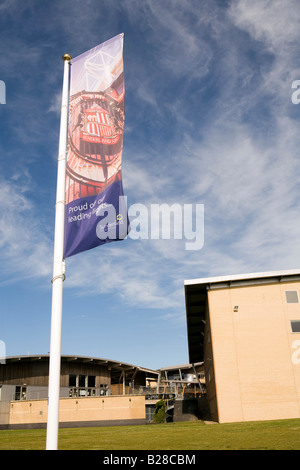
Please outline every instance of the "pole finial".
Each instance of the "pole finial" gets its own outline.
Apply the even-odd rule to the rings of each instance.
[[[70,61],[71,60],[71,56],[68,54],[64,54],[62,57],[63,60],[66,61]]]

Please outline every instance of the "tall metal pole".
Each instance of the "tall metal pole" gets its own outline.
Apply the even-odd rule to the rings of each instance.
[[[64,61],[64,68],[62,98],[60,130],[58,158],[57,183],[55,213],[54,257],[53,265],[52,294],[51,327],[50,354],[49,373],[48,398],[47,434],[46,445],[46,450],[57,450],[58,443],[59,409],[60,375],[61,355],[61,336],[62,314],[63,283],[65,276],[65,269],[63,256],[64,238],[65,193],[66,156],[67,142],[68,108],[69,82],[69,66],[71,58],[70,54],[64,54],[62,58]]]

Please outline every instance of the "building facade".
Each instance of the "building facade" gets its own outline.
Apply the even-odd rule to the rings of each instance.
[[[146,422],[145,395],[138,393],[143,390],[149,380],[156,384],[159,376],[158,372],[138,366],[100,358],[76,356],[61,356],[60,392],[60,407],[62,424],[67,425],[66,419],[74,426],[78,420],[78,425],[83,425],[90,421],[96,425],[111,422],[136,423]],[[21,427],[33,427],[46,424],[49,370],[49,355],[24,356],[8,357],[0,363],[0,428]],[[141,407],[141,398],[144,403]]]
[[[100,358],[62,355],[61,360],[60,389],[60,426],[76,426],[118,424],[144,424],[153,420],[156,402],[161,399],[192,397],[199,396],[200,381],[203,385],[203,363],[194,365],[189,364],[157,370],[153,370],[133,365]],[[0,363],[0,429],[7,429],[23,427],[34,427],[45,426],[47,419],[47,408],[49,369],[49,356],[45,355],[23,356],[8,357]]]
[[[134,394],[138,391],[140,387],[145,385],[149,377],[157,383],[159,372],[133,365],[105,359],[90,357],[70,356],[62,355],[61,360],[60,389],[60,397],[65,398],[89,397]],[[48,355],[36,355],[32,356],[23,356],[7,357],[0,367],[0,401],[44,399],[48,397],[49,359]]]
[[[185,281],[186,311],[190,362],[204,361],[206,393],[212,419],[219,422],[229,422],[300,418],[300,271],[281,271],[274,272],[200,279]]]

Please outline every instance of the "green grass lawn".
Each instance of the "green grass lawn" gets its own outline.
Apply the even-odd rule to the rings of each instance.
[[[67,428],[59,430],[59,450],[300,450],[300,419],[287,420],[222,424],[208,424],[201,421],[193,422],[159,424],[153,425],[120,426],[91,428]],[[45,450],[46,430],[10,430],[8,431],[0,431],[0,450]]]

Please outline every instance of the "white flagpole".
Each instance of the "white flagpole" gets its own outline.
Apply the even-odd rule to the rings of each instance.
[[[50,353],[49,374],[48,397],[47,434],[46,446],[46,450],[57,450],[58,441],[59,411],[60,376],[61,354],[61,338],[63,283],[65,276],[65,269],[63,256],[64,238],[65,193],[66,156],[67,144],[69,77],[69,66],[71,58],[70,54],[64,54],[62,58],[64,61],[64,68],[62,98],[60,130],[58,157],[57,183],[55,213],[54,257],[53,266],[52,293],[51,330]]]

